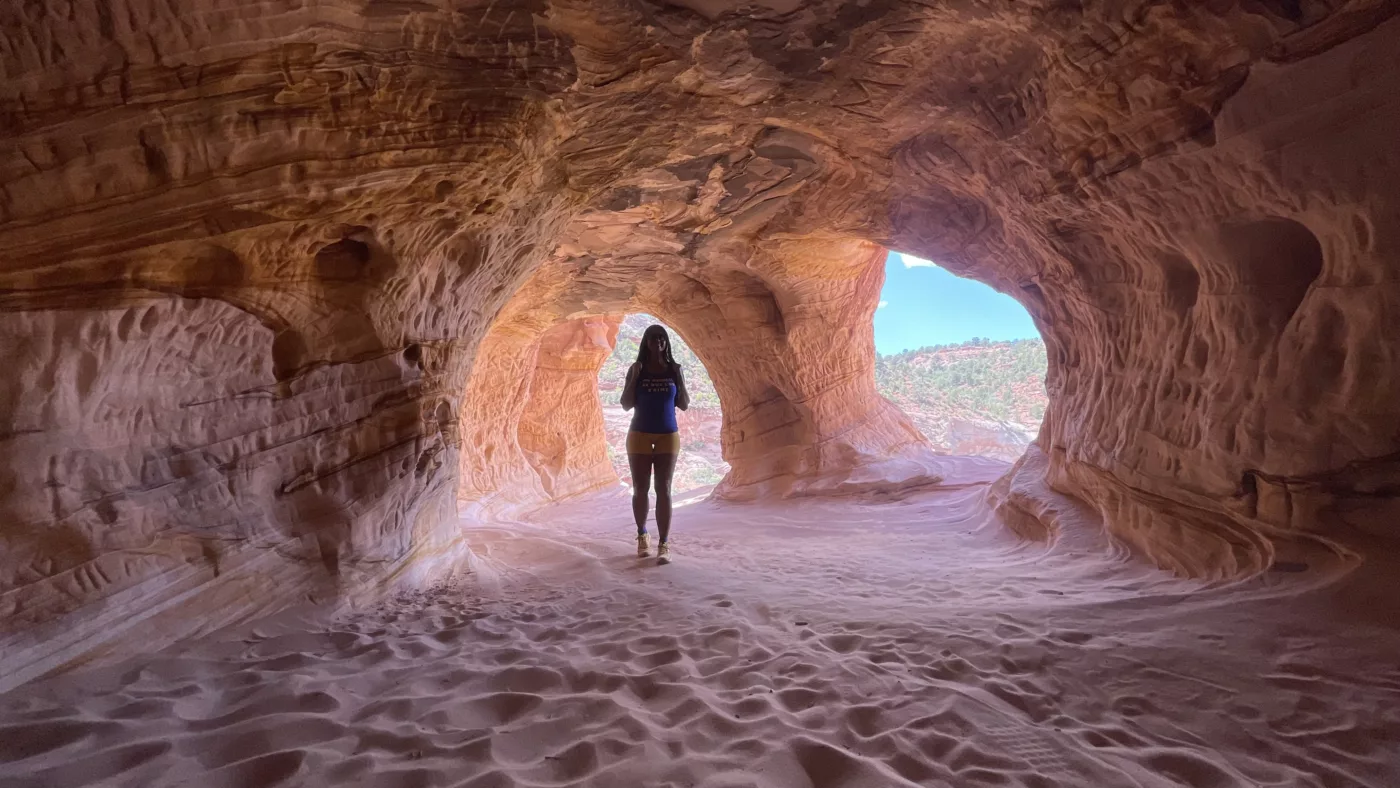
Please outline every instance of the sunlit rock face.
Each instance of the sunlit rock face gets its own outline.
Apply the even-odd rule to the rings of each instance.
[[[882,247],[930,258],[1016,296],[1036,318],[1050,351],[1049,408],[1028,472],[1101,513],[1107,528],[1148,559],[1189,575],[1224,576],[1263,569],[1282,540],[1343,538],[1351,528],[1392,536],[1400,438],[1397,256],[1397,2],[1066,3],[710,2],[375,3],[13,4],[0,12],[0,184],[0,342],[11,370],[0,381],[0,624],[5,686],[77,661],[156,645],[310,597],[356,600],[464,567],[453,514],[458,494],[568,493],[605,479],[596,450],[553,439],[564,424],[526,389],[494,390],[537,378],[572,392],[603,345],[546,343],[554,324],[643,307],[677,329],[705,360],[725,405],[725,452],[734,469],[718,494],[739,498],[849,492],[936,482],[937,473],[909,422],[874,394],[869,331]],[[1054,521],[1027,483],[992,496],[1010,520]],[[475,440],[495,430],[509,459],[494,465]]]
[[[483,507],[487,513],[504,513],[598,489],[618,482],[605,447],[603,416],[597,394],[597,373],[615,343],[620,319],[594,317],[561,322],[539,333],[526,321],[499,324],[482,343],[466,391],[462,418],[463,442],[460,497],[467,507]]]

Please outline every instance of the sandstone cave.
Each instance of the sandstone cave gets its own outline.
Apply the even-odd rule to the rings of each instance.
[[[0,350],[0,785],[809,786],[1393,786],[1400,783],[1400,604],[1395,587],[1400,489],[1400,175],[1400,3],[1395,0],[519,0],[14,3],[0,8]],[[889,250],[932,260],[1020,301],[1046,341],[1048,407],[1038,436],[1015,463],[940,454],[875,387],[871,326]],[[676,516],[680,560],[665,568],[637,563],[598,408],[597,371],[627,313],[656,315],[702,358],[723,406],[724,480]]]

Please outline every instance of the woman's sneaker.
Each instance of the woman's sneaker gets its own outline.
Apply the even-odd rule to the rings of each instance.
[[[648,535],[644,533],[637,536],[637,557],[644,558],[649,556],[649,542]]]
[[[668,564],[671,562],[669,545],[665,542],[660,542],[658,548],[658,554],[657,563],[660,565]]]

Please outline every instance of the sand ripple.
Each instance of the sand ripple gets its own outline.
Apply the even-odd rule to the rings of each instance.
[[[684,786],[688,788],[951,786],[1400,786],[1400,639],[1393,625],[1346,601],[1366,578],[1366,570],[1294,572],[1224,588],[1202,588],[1130,562],[1089,531],[1049,544],[1023,544],[988,524],[976,489],[880,505],[688,506],[677,509],[677,563],[662,569],[631,557],[625,502],[610,496],[537,515],[529,522],[470,527],[493,585],[441,587],[319,623],[271,622],[137,662],[34,684],[0,699],[0,786],[319,785],[428,786]]]

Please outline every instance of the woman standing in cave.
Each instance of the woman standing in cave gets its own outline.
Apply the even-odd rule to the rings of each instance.
[[[659,535],[658,564],[670,563],[668,540],[671,516],[671,482],[680,445],[675,409],[687,410],[689,401],[680,365],[674,360],[668,334],[662,326],[653,324],[645,330],[638,351],[636,362],[629,368],[621,397],[621,406],[628,411],[634,409],[626,446],[633,485],[632,507],[637,530],[637,556],[648,557],[649,549],[646,527],[649,483],[654,471],[656,496],[656,518]]]

